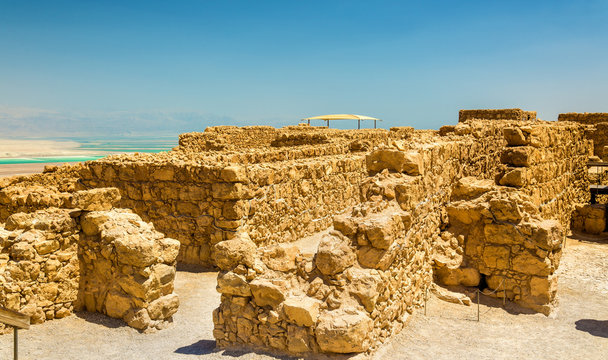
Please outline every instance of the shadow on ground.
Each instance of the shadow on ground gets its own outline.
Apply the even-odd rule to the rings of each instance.
[[[576,328],[577,330],[586,332],[592,335],[599,337],[608,338],[608,320],[581,319],[575,322]]]
[[[216,347],[216,342],[213,340],[201,340],[189,345],[181,347],[175,350],[175,353],[187,355],[196,355],[198,356],[221,352],[221,356],[238,358],[248,354],[254,354],[262,356],[271,357],[280,360],[312,359],[319,360],[323,359],[340,360],[346,360],[352,357],[352,355],[335,354],[330,356],[323,354],[309,354],[302,356],[293,356],[282,353],[267,351],[261,349],[247,348],[236,348],[220,349]]]
[[[119,319],[112,318],[103,314],[84,311],[80,311],[73,313],[78,317],[83,319],[89,322],[100,325],[110,328],[117,328],[122,327],[127,325],[123,320]]]
[[[200,340],[190,345],[184,346],[177,349],[174,353],[189,355],[204,355],[219,351],[216,348],[216,344],[215,340]]]

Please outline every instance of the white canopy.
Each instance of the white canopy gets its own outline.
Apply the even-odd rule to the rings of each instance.
[[[358,129],[360,129],[360,120],[374,120],[374,128],[376,128],[376,122],[382,120],[372,117],[362,115],[350,114],[330,114],[326,115],[305,118],[301,121],[307,121],[310,126],[310,120],[321,120],[326,121],[328,128],[329,126],[329,120],[358,120]]]
[[[306,118],[302,119],[303,120],[369,120],[382,121],[379,119],[363,115],[349,114],[331,114],[327,115],[324,115]]]

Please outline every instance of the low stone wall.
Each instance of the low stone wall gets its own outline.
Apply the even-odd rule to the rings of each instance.
[[[29,315],[34,324],[57,318],[61,318],[71,314],[78,295],[80,266],[77,255],[77,244],[79,236],[78,221],[65,209],[52,209],[29,214],[18,213],[9,217],[5,225],[0,224],[0,305]]]
[[[84,309],[123,319],[131,326],[141,330],[163,327],[177,309],[179,302],[173,290],[176,260],[179,249],[179,242],[168,238],[153,229],[152,225],[142,222],[138,216],[126,210],[109,210],[120,197],[117,189],[96,189],[68,194],[55,194],[55,198],[67,198],[71,209],[48,208],[27,213],[15,213],[7,217],[5,224],[0,225],[0,305],[30,315],[33,323],[67,316],[75,309]]]
[[[598,235],[608,230],[607,225],[606,210],[607,204],[581,204],[576,206],[572,218],[572,230],[592,234]]]
[[[435,257],[436,275],[439,282],[446,285],[477,286],[484,276],[489,289],[488,294],[513,301],[547,315],[552,311],[557,290],[557,278],[554,274],[559,262],[564,236],[560,223],[556,220],[546,220],[539,216],[538,207],[533,204],[530,198],[520,191],[512,188],[500,187],[470,178],[464,178],[456,185],[456,189],[452,194],[452,201],[447,207],[449,226],[441,235],[442,241],[436,243],[437,253]]]
[[[179,241],[168,238],[156,231],[151,224],[143,222],[137,215],[125,210],[113,210],[111,211],[94,211],[82,215],[80,221],[82,229],[78,246],[78,257],[80,261],[80,284],[77,309],[85,309],[91,312],[99,312],[114,318],[123,319],[129,326],[142,330],[164,327],[178,309],[179,303],[178,297],[173,291],[176,261],[179,250]]]
[[[530,196],[533,203],[539,207],[541,216],[548,219],[558,219],[566,232],[570,225],[570,218],[576,204],[587,202],[589,198],[588,187],[589,183],[586,164],[591,153],[591,143],[585,138],[584,126],[573,124],[566,125],[562,123],[540,122],[533,126],[522,124],[515,124],[504,129],[504,135],[508,145],[503,150],[500,158],[502,166],[497,179],[500,185],[518,188],[525,194]]]
[[[586,138],[593,141],[593,154],[606,161],[608,161],[608,113],[566,113],[558,115],[558,121],[568,121],[582,124],[589,125],[585,132]]]
[[[608,122],[608,113],[563,113],[558,115],[558,121],[567,121],[574,122],[591,125],[599,123]]]
[[[537,114],[535,111],[526,111],[519,109],[480,109],[476,110],[459,110],[459,122],[463,122],[469,120],[502,120],[525,121],[531,121],[536,120]]]

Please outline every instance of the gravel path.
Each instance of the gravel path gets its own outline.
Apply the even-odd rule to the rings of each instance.
[[[480,323],[476,322],[476,306],[467,307],[430,299],[426,318],[421,310],[411,316],[409,324],[401,333],[371,356],[375,359],[602,359],[608,358],[608,243],[569,241],[560,268],[559,309],[552,319],[539,314],[520,313],[512,305],[503,310],[495,299],[484,299],[481,309],[482,317]],[[219,295],[215,290],[216,274],[179,271],[176,280],[176,291],[180,297],[181,307],[169,328],[150,334],[142,334],[126,326],[122,322],[97,314],[84,313],[34,326],[29,330],[20,332],[20,359],[217,359],[221,358],[258,359],[276,359],[266,354],[214,350],[211,313],[219,302]],[[0,359],[12,359],[12,334],[0,335]]]

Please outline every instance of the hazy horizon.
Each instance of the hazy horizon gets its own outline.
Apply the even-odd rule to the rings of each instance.
[[[382,118],[381,127],[412,126],[422,129],[436,129],[445,124],[456,124],[459,109],[492,108],[518,108],[537,111],[540,118],[554,121],[561,112],[605,112],[608,83],[608,1],[465,2],[333,1],[283,2],[279,1],[167,2],[155,1],[53,2],[1,1],[0,38],[3,53],[0,57],[0,137],[43,137],[168,135],[201,130],[210,125],[294,125],[303,117],[332,113],[356,113]]]

